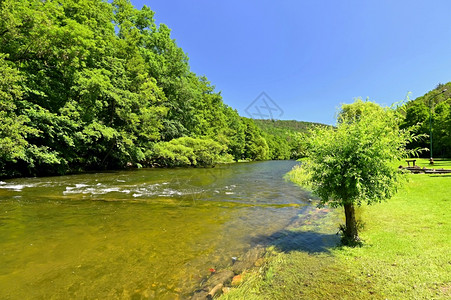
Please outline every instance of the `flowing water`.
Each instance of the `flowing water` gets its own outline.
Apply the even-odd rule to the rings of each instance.
[[[221,269],[230,265],[233,257],[240,256],[248,249],[283,229],[309,206],[306,193],[282,177],[297,163],[293,161],[271,161],[225,165],[209,169],[198,168],[180,169],[148,169],[41,178],[23,178],[0,182],[0,299],[114,299],[119,298],[186,299],[199,283],[210,274],[209,268]]]

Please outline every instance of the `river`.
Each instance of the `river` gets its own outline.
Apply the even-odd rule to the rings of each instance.
[[[55,177],[14,179],[0,182],[0,299],[106,299],[127,298],[186,299],[201,280],[209,275],[211,268],[220,269],[231,265],[233,257],[238,257],[251,247],[264,242],[270,236],[282,230],[309,206],[308,194],[282,177],[297,163],[293,161],[270,161],[222,165],[213,168],[147,169],[107,172]]]

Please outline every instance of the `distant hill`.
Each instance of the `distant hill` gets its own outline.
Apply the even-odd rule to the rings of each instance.
[[[255,119],[254,122],[262,132],[266,140],[269,147],[269,157],[272,159],[297,159],[305,156],[307,146],[305,137],[308,133],[309,129],[315,126],[328,126],[323,124],[291,120],[279,120]]]
[[[268,133],[273,134],[286,131],[290,132],[307,133],[309,129],[315,126],[327,126],[327,125],[319,123],[291,120],[282,120],[260,119],[254,119],[255,124],[264,132]]]
[[[445,84],[440,83],[432,90],[428,92],[422,96],[420,96],[413,100],[410,101],[406,104],[408,108],[409,107],[416,104],[421,103],[425,104],[428,108],[430,103],[429,101],[432,100],[433,109],[434,108],[440,103],[444,102],[451,99],[451,82],[449,82]]]

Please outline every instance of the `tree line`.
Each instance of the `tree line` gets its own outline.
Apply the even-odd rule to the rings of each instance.
[[[430,153],[430,136],[432,133],[432,148],[434,157],[448,158],[451,157],[451,82],[444,84],[438,84],[436,88],[421,96],[412,101],[407,102],[402,108],[404,119],[400,128],[407,128],[414,125],[419,124],[415,132],[416,135],[423,135],[423,138],[412,142],[407,145],[411,149],[420,148],[429,150],[421,152],[420,156],[429,157]]]
[[[0,177],[61,174],[92,170],[150,166],[209,166],[215,163],[244,160],[295,159],[304,156],[306,152],[305,131],[308,126],[302,122],[265,120],[260,121],[242,117],[235,110],[224,103],[221,95],[205,76],[198,76],[190,70],[187,56],[171,37],[171,30],[164,24],[156,25],[153,11],[147,6],[137,10],[128,0],[60,0],[56,1],[26,0],[0,0]],[[433,148],[437,156],[451,156],[451,88],[450,82],[405,105],[403,126],[407,128],[416,123],[422,124],[415,134],[429,133],[429,113],[432,112]],[[408,144],[410,148],[428,147],[428,138]]]
[[[171,31],[165,24],[155,25],[153,10],[146,6],[138,10],[127,0],[104,1],[100,0],[60,0],[56,1],[26,0],[0,0],[0,177],[60,174],[90,170],[122,168],[126,166],[207,166],[219,161],[257,160],[295,158],[291,150],[279,150],[279,145],[287,146],[286,137],[276,137],[261,130],[252,119],[242,117],[232,108],[224,104],[221,95],[205,76],[198,76],[190,70],[187,56],[171,37]]]

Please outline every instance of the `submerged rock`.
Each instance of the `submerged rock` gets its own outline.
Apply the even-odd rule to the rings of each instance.
[[[206,285],[208,287],[212,288],[221,283],[224,284],[226,284],[230,282],[230,281],[233,277],[235,275],[233,271],[229,270],[223,270],[219,272],[214,274],[207,280]]]
[[[261,258],[264,254],[265,250],[262,246],[258,246],[256,247],[251,249],[246,253],[243,256],[243,257],[232,266],[232,269],[235,274],[239,274],[243,272],[244,270],[252,268],[255,264],[259,258]]]
[[[194,293],[194,294],[191,298],[191,300],[203,300],[207,299],[208,294],[209,294],[208,290],[199,290]]]
[[[191,300],[200,300],[211,299],[218,293],[222,292],[223,287],[230,282],[234,275],[235,275],[233,271],[229,270],[223,270],[213,274],[206,282],[201,289],[197,290],[192,297]]]
[[[207,298],[208,299],[213,299],[213,297],[217,294],[218,294],[222,292],[223,285],[224,284],[220,283],[218,284],[208,293]]]
[[[246,270],[262,264],[263,262],[262,258],[265,252],[265,248],[261,246],[256,247],[251,249],[242,256],[239,260],[233,259],[234,263],[231,270],[222,270],[212,274],[210,278],[203,284],[202,288],[198,289],[192,296],[191,300],[200,300],[211,299],[225,290],[228,292],[229,290],[226,286],[234,285],[238,285],[242,282],[242,277],[241,273]]]
[[[235,275],[232,280],[231,285],[234,286],[239,286],[237,285],[241,284],[243,277],[240,273],[239,275]]]

